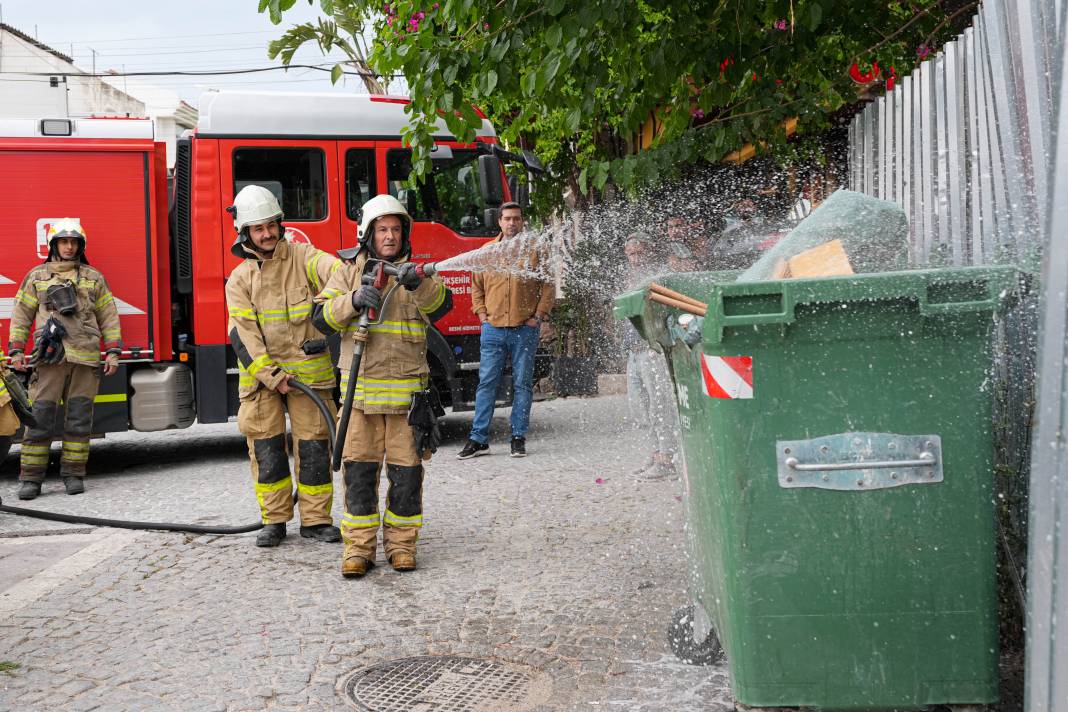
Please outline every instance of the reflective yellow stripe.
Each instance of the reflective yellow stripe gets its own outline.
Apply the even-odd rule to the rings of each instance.
[[[123,393],[116,393],[114,394],[99,394],[94,398],[94,402],[98,403],[127,402],[127,394]]]
[[[441,307],[445,300],[446,287],[442,284],[436,283],[439,288],[438,292],[433,302],[429,305],[425,307],[419,307],[420,312],[429,314]]]
[[[369,331],[373,333],[404,334],[415,336],[425,336],[426,330],[426,325],[424,322],[407,320],[408,321],[384,321],[378,324],[369,325]]]
[[[103,330],[103,339],[106,341],[118,341],[121,337],[121,329],[116,328],[116,329]]]
[[[98,361],[100,356],[99,351],[83,351],[72,347],[64,343],[64,347],[67,354],[81,360],[94,361]]]
[[[114,297],[110,292],[101,295],[95,302],[95,308],[98,309],[103,307],[110,303],[114,302]]]
[[[64,449],[77,450],[81,450],[88,451],[90,445],[88,442],[74,441],[63,441],[62,445]]]
[[[50,452],[50,445],[37,445],[23,444],[20,459],[23,464],[32,465],[47,465]]]
[[[274,362],[269,355],[266,354],[253,360],[253,361],[247,368],[248,373],[254,376],[262,369],[268,366],[275,366]]]
[[[306,262],[306,274],[310,283],[315,287],[317,293],[321,288],[321,283],[318,276],[317,267],[317,263],[325,253],[319,251],[311,259]]]
[[[0,381],[0,396],[6,395],[8,392],[8,390],[5,383],[1,378]]]
[[[83,277],[79,278],[78,286],[81,288],[90,289],[94,289],[97,285],[97,281],[93,280]]]
[[[16,292],[15,299],[18,301],[32,308],[37,308],[39,305],[39,300],[36,295],[30,294],[20,289]]]
[[[378,512],[368,515],[352,515],[346,512],[343,516],[342,521],[342,526],[353,528],[377,528],[380,524],[380,516]]]
[[[291,476],[288,476],[284,479],[274,483],[256,483],[255,486],[257,493],[269,493],[291,488],[292,486],[292,480]]]
[[[24,341],[28,338],[29,332],[28,327],[11,327],[9,336],[12,341]]]
[[[276,321],[293,320],[310,315],[312,308],[312,304],[308,304],[287,309],[273,310],[265,310],[257,315],[257,321],[261,324],[271,321]]]
[[[422,514],[405,517],[398,515],[387,509],[384,518],[385,523],[396,526],[413,527],[422,527]]]
[[[335,331],[340,332],[344,330],[343,326],[340,324],[334,316],[333,309],[334,300],[332,298],[326,305],[323,314],[325,320],[330,327]]]
[[[239,318],[256,319],[256,314],[255,310],[235,307],[229,307],[228,310],[229,316]]]
[[[298,490],[302,493],[312,496],[326,494],[332,494],[333,490],[333,485],[331,483],[320,485],[306,485],[298,482]]]

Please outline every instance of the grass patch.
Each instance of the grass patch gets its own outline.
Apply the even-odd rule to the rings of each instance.
[[[21,668],[21,664],[19,663],[7,661],[0,661],[0,672],[9,676],[13,676],[14,672]]]

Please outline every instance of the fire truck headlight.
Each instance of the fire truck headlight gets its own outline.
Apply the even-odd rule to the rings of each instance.
[[[72,135],[72,121],[64,119],[43,119],[40,125],[42,135],[49,136],[68,136]]]

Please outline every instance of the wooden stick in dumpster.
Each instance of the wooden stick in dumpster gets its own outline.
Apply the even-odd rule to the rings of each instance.
[[[707,310],[707,304],[686,295],[670,289],[656,283],[650,283],[649,287],[650,291],[660,294],[680,302],[686,303],[698,308]]]
[[[704,317],[707,312],[707,306],[700,307],[689,303],[680,301],[663,295],[656,292],[650,291],[648,295],[649,300],[675,308],[687,313],[697,316]]]

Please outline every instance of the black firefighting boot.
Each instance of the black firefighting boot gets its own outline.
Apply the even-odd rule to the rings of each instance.
[[[256,539],[256,545],[260,547],[277,547],[286,536],[286,526],[284,523],[266,524],[260,531]]]
[[[82,477],[72,476],[64,476],[63,480],[67,495],[74,495],[84,493],[85,489],[84,481]]]
[[[332,543],[341,542],[341,535],[339,529],[333,525],[324,523],[319,525],[305,526],[300,526],[300,536],[306,538],[312,538],[318,541]]]
[[[40,495],[42,483],[31,481],[23,481],[18,492],[18,498],[21,500],[31,500]]]

